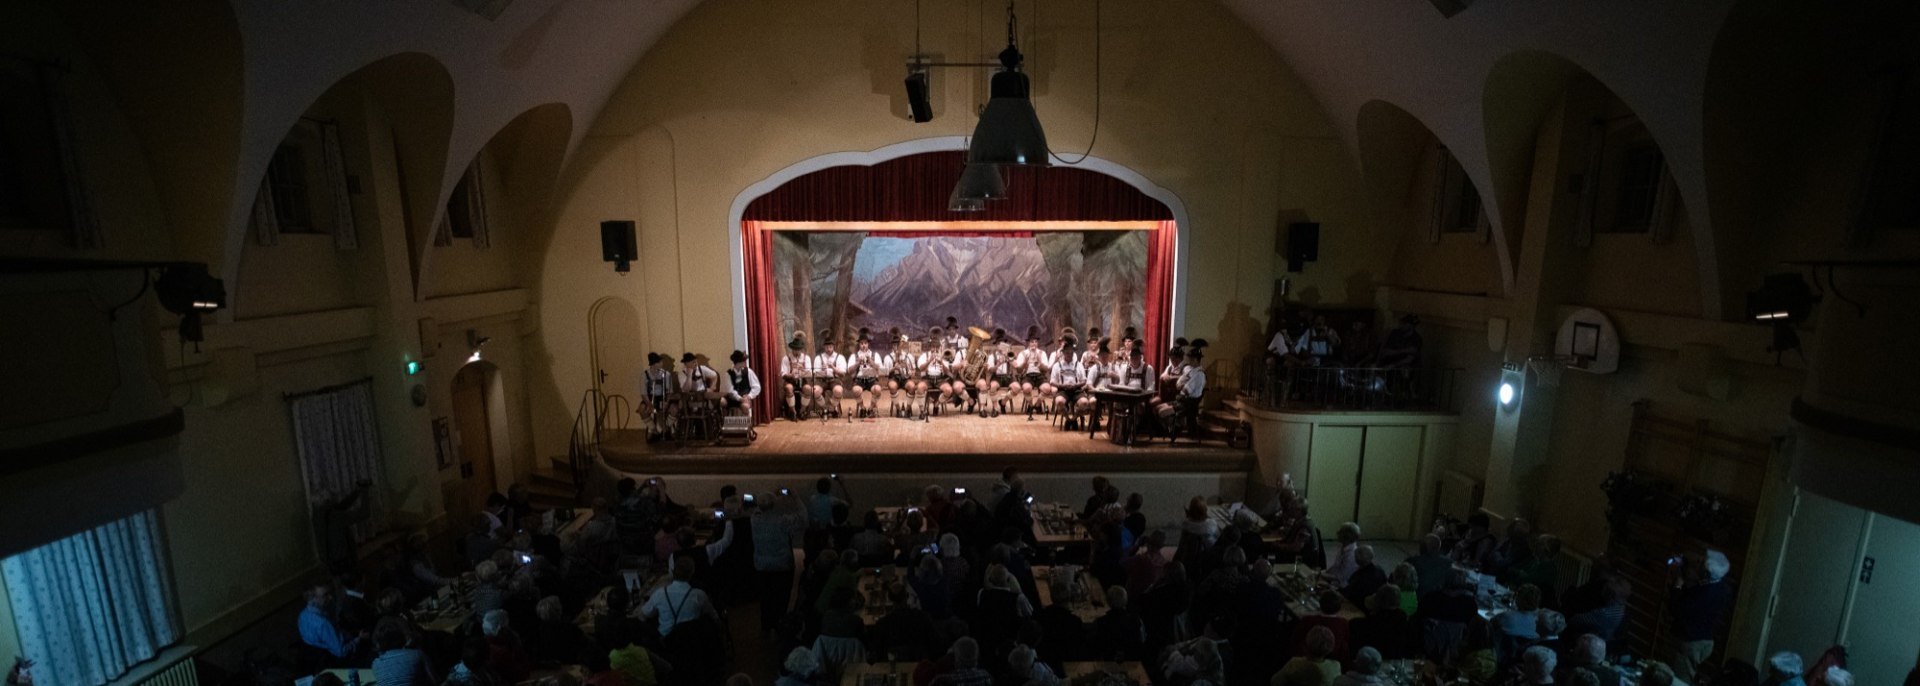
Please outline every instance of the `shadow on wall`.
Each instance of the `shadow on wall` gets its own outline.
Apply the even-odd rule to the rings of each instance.
[[[1250,306],[1244,302],[1234,301],[1226,305],[1225,314],[1217,326],[1217,338],[1208,354],[1218,357],[1209,366],[1211,386],[1237,390],[1241,387],[1244,359],[1254,352],[1264,348],[1263,336],[1265,329],[1263,324],[1252,316]]]

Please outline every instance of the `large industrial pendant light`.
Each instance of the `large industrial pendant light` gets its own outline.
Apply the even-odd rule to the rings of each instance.
[[[998,165],[982,163],[968,163],[950,196],[948,210],[959,212],[982,211],[986,209],[986,201],[1003,199],[1008,196],[1008,190]]]
[[[1003,69],[991,78],[990,99],[983,110],[972,139],[967,161],[971,164],[998,164],[1050,166],[1049,151],[1046,139],[1030,97],[1030,78],[1021,71],[1023,57],[1016,45],[1016,18],[1011,1],[1008,7],[1008,45],[998,56]]]

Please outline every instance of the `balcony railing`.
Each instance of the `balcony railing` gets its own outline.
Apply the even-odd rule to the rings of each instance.
[[[1257,359],[1248,362],[1243,380],[1244,390],[1254,396],[1256,405],[1265,409],[1301,411],[1456,411],[1454,393],[1458,368],[1308,367],[1288,367]]]

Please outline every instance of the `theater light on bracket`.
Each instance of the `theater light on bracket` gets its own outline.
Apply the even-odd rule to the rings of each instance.
[[[1513,409],[1519,397],[1519,384],[1525,382],[1525,364],[1508,362],[1502,365],[1503,372],[1501,381],[1495,392],[1495,398],[1502,409]]]

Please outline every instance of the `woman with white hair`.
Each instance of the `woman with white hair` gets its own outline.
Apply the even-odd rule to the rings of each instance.
[[[1708,549],[1702,554],[1688,554],[1679,559],[1668,607],[1675,624],[1675,638],[1679,643],[1673,668],[1678,679],[1690,683],[1696,681],[1696,670],[1713,652],[1715,634],[1733,605],[1734,593],[1725,580],[1730,571],[1730,562],[1723,552]]]
[[[510,628],[509,614],[505,611],[496,609],[486,612],[482,617],[482,631],[488,645],[488,662],[491,669],[509,683],[517,683],[526,679],[531,670],[531,659],[526,652],[519,638]]]
[[[1351,668],[1333,681],[1333,686],[1377,686],[1388,683],[1379,674],[1383,664],[1382,654],[1373,647],[1364,647],[1357,650],[1351,662]]]
[[[1780,651],[1770,656],[1767,661],[1768,669],[1768,679],[1763,683],[1767,686],[1805,686],[1803,675],[1805,669],[1803,660],[1797,653],[1786,651]]]
[[[1015,682],[1029,686],[1057,686],[1061,681],[1045,663],[1037,660],[1037,655],[1033,649],[1023,644],[1015,644],[1008,657],[1008,664],[1011,669],[1010,674]]]
[[[1323,574],[1338,587],[1346,587],[1352,576],[1362,566],[1359,560],[1360,552],[1361,528],[1356,522],[1345,522],[1336,530],[1336,538],[1342,547],[1328,559],[1327,567]]]
[[[1520,678],[1510,683],[1516,686],[1530,686],[1555,683],[1553,676],[1557,663],[1557,657],[1552,650],[1544,646],[1533,646],[1523,652],[1519,665]]]
[[[812,650],[804,647],[796,647],[787,656],[782,666],[782,672],[773,686],[811,686],[817,682],[816,677],[820,670],[820,664]]]

